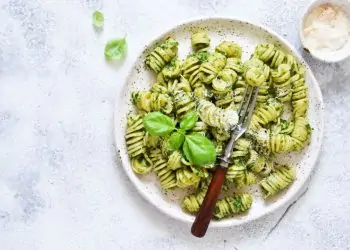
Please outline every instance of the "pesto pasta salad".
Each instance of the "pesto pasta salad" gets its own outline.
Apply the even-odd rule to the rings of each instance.
[[[262,196],[267,200],[291,185],[296,176],[294,167],[278,163],[274,160],[276,155],[302,150],[310,141],[311,131],[307,117],[308,103],[307,87],[304,78],[304,69],[293,56],[284,52],[272,44],[258,44],[249,60],[242,62],[242,47],[233,41],[223,41],[211,48],[211,40],[205,31],[191,34],[192,53],[185,58],[178,58],[178,42],[170,37],[161,42],[146,57],[145,64],[155,74],[154,82],[149,90],[134,91],[130,96],[137,111],[128,115],[125,138],[132,169],[136,174],[143,175],[153,173],[158,177],[161,188],[165,190],[177,188],[188,189],[190,193],[183,200],[181,209],[192,214],[198,212],[207,190],[217,158],[222,154],[230,137],[230,130],[238,121],[237,111],[247,85],[259,87],[256,106],[248,129],[244,136],[237,140],[233,150],[221,197],[217,202],[214,217],[218,219],[226,218],[249,210],[253,202],[253,197],[246,187],[255,185],[260,188]]]

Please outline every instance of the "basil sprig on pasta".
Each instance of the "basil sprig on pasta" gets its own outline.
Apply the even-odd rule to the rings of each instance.
[[[214,163],[216,159],[216,149],[211,140],[198,133],[186,135],[186,131],[191,130],[196,124],[198,117],[195,112],[191,112],[185,115],[179,124],[180,128],[176,128],[174,120],[168,116],[163,114],[160,112],[151,112],[145,115],[143,122],[145,128],[148,133],[153,136],[165,136],[170,135],[167,141],[167,146],[169,150],[177,150],[181,148],[187,160],[197,166],[205,165]]]

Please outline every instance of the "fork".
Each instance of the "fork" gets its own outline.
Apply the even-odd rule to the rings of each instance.
[[[218,165],[214,173],[209,186],[205,197],[201,205],[199,212],[196,217],[192,225],[191,232],[194,236],[199,237],[203,237],[205,234],[212,218],[216,203],[222,187],[228,167],[231,162],[230,157],[236,141],[245,133],[249,125],[255,105],[257,96],[259,89],[258,87],[252,87],[248,85],[245,89],[243,97],[238,109],[238,115],[239,119],[237,124],[230,129],[231,133],[231,137],[229,142],[225,148],[224,156],[217,158],[220,160]]]

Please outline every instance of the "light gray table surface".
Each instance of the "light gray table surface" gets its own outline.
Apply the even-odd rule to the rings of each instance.
[[[172,1],[152,0],[0,0],[0,246],[0,250],[147,249],[326,249],[350,249],[350,60],[334,65],[322,64],[304,54],[321,86],[325,103],[325,131],[322,151],[308,190],[291,208],[285,207],[273,214],[243,226],[225,229],[212,229],[204,239],[193,238],[189,232],[189,226],[163,215],[141,198],[122,170],[119,162],[115,160],[115,149],[113,135],[113,117],[115,98],[138,51],[153,37],[183,20],[191,17],[220,15],[243,18],[269,26],[301,50],[298,35],[298,22],[308,1],[294,0],[231,0],[176,0]],[[117,67],[108,65],[104,60],[103,51],[106,40],[127,35],[129,48],[126,60]],[[105,26],[103,32],[97,34],[91,26],[91,15],[94,9],[101,9],[105,15]]]

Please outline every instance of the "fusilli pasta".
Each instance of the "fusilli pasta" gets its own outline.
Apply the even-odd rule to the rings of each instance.
[[[167,63],[171,61],[176,55],[178,50],[178,43],[175,39],[171,38],[168,38],[165,42],[156,47],[147,57],[145,62],[147,66],[151,69],[156,73],[159,73]]]
[[[263,179],[259,184],[264,194],[264,197],[267,198],[274,195],[278,192],[284,189],[290,185],[293,181],[295,177],[295,172],[290,168],[286,166],[281,166],[273,172],[268,176]]]

